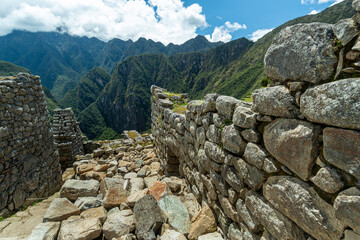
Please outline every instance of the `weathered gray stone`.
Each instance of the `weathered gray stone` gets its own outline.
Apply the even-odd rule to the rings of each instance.
[[[247,163],[240,158],[238,160],[233,163],[240,176],[247,185],[251,188],[256,190],[260,188],[262,183],[265,178],[265,176],[264,172],[260,170],[256,167],[252,165]]]
[[[283,240],[291,239],[302,240],[306,240],[303,230],[299,228],[299,227],[277,210],[270,204],[261,196],[254,192],[249,192],[245,200],[246,205],[251,212],[255,219],[261,223],[276,239]]]
[[[246,224],[250,229],[253,232],[258,232],[260,229],[260,224],[252,215],[246,206],[244,201],[242,199],[238,199],[236,203],[236,208],[238,213],[240,217]]]
[[[182,234],[176,231],[172,230],[166,230],[162,236],[161,235],[160,240],[187,240],[187,238]]]
[[[255,127],[257,114],[256,113],[252,111],[250,107],[249,108],[242,106],[238,106],[235,110],[233,115],[233,119],[232,120],[234,124],[235,125],[239,127],[246,128],[251,128]]]
[[[299,111],[295,103],[295,99],[287,88],[283,86],[274,86],[276,87],[263,88],[254,90],[252,95],[253,99],[253,105],[252,110],[266,115],[281,117],[293,118],[297,116]]]
[[[220,204],[226,216],[232,220],[232,221],[236,222],[240,222],[239,216],[236,210],[236,209],[231,203],[228,198],[221,196],[219,198]]]
[[[256,130],[252,129],[248,129],[241,131],[241,136],[246,140],[250,142],[257,143],[260,141],[260,135]]]
[[[284,176],[273,176],[268,179],[263,188],[263,193],[266,199],[278,210],[288,217],[308,233],[317,239],[340,239],[344,229],[344,224],[335,217],[335,212],[332,206],[326,202],[306,183],[294,177]]]
[[[341,189],[344,185],[344,183],[342,180],[341,175],[334,169],[330,167],[324,167],[319,170],[315,176],[311,178],[311,181],[318,187],[326,192],[331,193],[335,193]]]
[[[323,138],[324,146],[323,150],[325,159],[332,164],[337,167],[353,175],[358,179],[360,179],[360,132],[356,131],[334,128],[325,128],[323,132]]]
[[[359,12],[360,10],[360,0],[353,0],[352,5],[352,6],[355,10]]]
[[[226,119],[231,120],[233,119],[233,115],[235,108],[237,104],[240,104],[240,100],[230,96],[219,96],[216,100],[216,108],[219,114],[223,115]]]
[[[79,208],[80,211],[84,211],[91,208],[95,208],[101,206],[102,202],[102,200],[96,197],[80,197],[75,201],[75,205]]]
[[[267,126],[265,127],[264,136],[264,141],[266,148],[275,158],[286,166],[304,180],[308,180],[311,175],[311,170],[318,155],[319,148],[318,145],[318,138],[320,130],[319,127],[308,122],[292,119],[277,119]]]
[[[353,230],[359,234],[360,234],[360,191],[357,187],[352,187],[340,193],[335,200],[334,206],[335,210],[335,214],[337,218],[341,220],[345,225],[350,226]]]
[[[220,140],[220,129],[213,124],[211,126],[210,124],[208,131],[206,132],[206,136],[208,140],[214,143],[217,143],[218,144]]]
[[[161,212],[154,197],[151,195],[147,195],[136,203],[134,208],[134,212],[136,223],[136,235],[139,240],[156,240],[156,235],[159,231],[163,222],[164,222],[161,216]]]
[[[315,83],[330,79],[330,78],[333,73],[335,64],[337,63],[337,58],[334,53],[333,46],[333,41],[334,35],[332,31],[332,25],[323,23],[310,23],[308,24],[299,24],[284,28],[274,39],[272,44],[265,55],[265,72],[270,79],[278,81],[284,81],[288,80]]]
[[[327,125],[331,125],[344,128],[356,129],[360,129],[360,111],[358,110],[360,106],[360,78],[353,78],[351,79],[346,79],[321,85],[307,89],[301,97],[300,106],[301,111],[308,120],[312,122],[322,123]]]
[[[202,113],[213,112],[217,111],[216,110],[216,99],[217,99],[219,95],[215,93],[216,94],[209,94],[205,95],[204,100],[204,102],[202,108]]]
[[[99,220],[94,218],[89,218],[91,219],[80,219],[68,220],[64,221],[61,223],[61,227],[59,233],[58,240],[66,240],[71,239],[82,240],[86,240],[95,239],[101,235],[101,224]]]
[[[184,196],[183,196],[181,200],[184,205],[187,209],[187,211],[189,214],[190,220],[201,210],[201,206],[200,205],[197,201],[193,193],[189,193]]]
[[[216,231],[217,227],[215,217],[212,211],[208,205],[206,205],[206,206],[202,208],[200,212],[193,217],[191,221],[191,228],[189,233],[188,238],[192,240],[194,239],[198,239],[199,236]]]
[[[64,198],[55,198],[50,205],[44,216],[44,222],[53,221],[61,221],[66,219],[71,216],[78,215],[80,214],[80,211],[77,206],[70,202],[68,199]]]
[[[129,191],[126,189],[124,189],[125,184],[125,180],[124,180],[120,178],[106,178],[101,181],[100,188],[100,192],[103,196],[103,204],[105,208],[112,208],[118,206],[122,203],[124,203],[129,195]]]
[[[221,133],[221,140],[223,144],[224,149],[225,149],[236,154],[242,155],[244,152],[246,145],[246,144],[243,140],[238,129],[232,124],[228,126],[225,126],[222,132]]]
[[[173,229],[183,234],[188,234],[190,229],[190,222],[189,215],[187,211],[187,209],[177,196],[167,196],[165,197],[160,199],[158,203],[158,205],[164,217]]]
[[[82,218],[94,218],[98,219],[101,223],[102,224],[104,223],[107,218],[107,213],[106,209],[102,206],[101,207],[93,208],[87,210],[81,213],[80,216]]]
[[[212,233],[210,233],[202,235],[198,237],[198,240],[224,240],[224,239],[220,233],[216,232]]]
[[[359,240],[360,238],[360,234],[358,234],[353,231],[349,230],[345,230],[344,236],[343,240]]]
[[[350,19],[342,19],[335,24],[334,23],[333,29],[334,35],[335,33],[336,38],[340,40],[343,46],[347,45],[347,44],[359,34],[356,24],[354,20],[349,18]]]
[[[65,182],[60,191],[60,197],[64,197],[69,199],[70,200],[75,201],[78,197],[82,197],[97,196],[99,187],[99,182],[96,180],[80,180],[70,179]]]
[[[56,240],[60,227],[60,222],[44,222],[46,223],[41,223],[36,226],[31,233],[30,237],[26,240]]]
[[[256,144],[252,143],[248,143],[245,150],[244,155],[245,158],[247,162],[255,166],[260,169],[264,168],[263,167],[264,160],[268,155],[268,154],[264,148]]]
[[[165,108],[171,108],[173,107],[173,103],[169,100],[165,99],[158,99],[160,106],[164,107]]]
[[[132,210],[124,210],[111,214],[109,214],[104,224],[103,229],[104,236],[108,239],[118,238],[131,232],[135,230],[135,220],[134,216],[131,211]]]
[[[239,175],[235,168],[227,166],[225,172],[225,176],[223,176],[227,183],[231,186],[236,190],[239,192],[244,186],[243,181],[243,180]]]
[[[211,168],[211,161],[210,159],[206,154],[204,149],[200,149],[198,152],[197,158],[198,158],[199,167],[201,167],[204,171],[209,172],[210,172]]]
[[[224,151],[217,145],[211,142],[207,141],[206,140],[204,147],[204,149],[208,157],[212,160],[218,163],[223,163],[225,160],[225,156],[226,158]]]

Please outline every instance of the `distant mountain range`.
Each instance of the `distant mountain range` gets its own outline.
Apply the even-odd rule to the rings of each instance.
[[[99,66],[104,68],[110,73],[114,70],[118,63],[130,56],[140,55],[146,53],[153,53],[169,55],[180,53],[198,51],[203,52],[223,44],[222,42],[215,43],[211,43],[204,36],[199,36],[186,42],[181,45],[170,44],[165,46],[161,43],[141,38],[134,42],[130,40],[126,41],[118,39],[114,39],[108,42],[104,42],[95,38],[79,37],[71,36],[65,33],[49,32],[35,32],[15,31],[10,34],[0,37],[0,60],[7,61],[17,65],[25,67],[30,70],[33,74],[40,75],[42,80],[43,85],[49,88],[57,99],[61,99],[69,89],[73,89],[78,84],[81,77],[95,66]]]
[[[9,61],[28,68],[35,74],[40,74],[43,83],[50,88],[62,107],[72,107],[77,115],[82,131],[91,139],[108,139],[116,137],[125,129],[135,129],[142,131],[150,128],[150,95],[149,88],[153,83],[172,91],[190,93],[190,98],[202,98],[206,93],[213,92],[241,98],[259,86],[260,81],[265,78],[263,70],[263,58],[273,39],[278,32],[285,27],[299,23],[319,22],[334,23],[344,18],[352,17],[356,12],[351,8],[352,0],[346,0],[315,15],[309,15],[292,20],[278,27],[254,43],[244,38],[238,39],[225,44],[208,42],[204,37],[199,36],[181,45],[171,45],[165,46],[150,40],[140,39],[136,42],[116,40],[105,43],[93,38],[76,38],[65,34],[16,32],[0,38],[0,59]]]

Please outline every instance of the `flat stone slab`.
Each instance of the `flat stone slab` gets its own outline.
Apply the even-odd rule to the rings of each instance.
[[[78,197],[82,197],[97,196],[99,187],[99,182],[96,180],[80,180],[70,179],[65,182],[60,191],[60,197],[64,197],[69,199],[69,200],[73,201],[77,200]]]
[[[33,230],[28,240],[43,240],[56,239],[58,233],[60,228],[60,222],[47,222],[45,223],[41,223],[36,226]]]
[[[343,128],[356,129],[360,130],[360,93],[360,78],[351,78],[320,85],[312,88],[307,89],[301,97],[300,104],[300,110],[309,121]]]
[[[70,202],[68,199],[64,198],[58,198],[54,199],[47,211],[44,217],[44,222],[53,221],[61,221],[66,219],[71,216],[78,215],[80,214],[80,211],[77,206]]]
[[[68,220],[64,221],[61,223],[61,227],[59,233],[58,240],[79,239],[95,239],[100,236],[102,231],[101,228],[101,224],[99,220],[95,218],[92,218],[88,219],[82,219]]]

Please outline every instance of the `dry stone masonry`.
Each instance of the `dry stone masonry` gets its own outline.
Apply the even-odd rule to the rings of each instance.
[[[207,94],[203,100],[187,102],[186,95],[170,93],[160,87],[152,86],[152,130],[156,152],[167,176],[177,174],[186,178],[187,185],[200,204],[209,206],[216,215],[217,222],[226,237],[231,240],[242,239],[319,239],[323,240],[346,239],[360,239],[360,78],[354,78],[352,74],[360,73],[360,12],[352,19],[345,19],[333,25],[320,23],[300,24],[285,28],[276,36],[265,57],[265,72],[272,81],[270,87],[254,90],[252,104],[246,103],[232,97],[215,94]],[[360,1],[354,1],[353,5],[355,9],[360,10]]]
[[[60,157],[60,162],[63,170],[69,167],[71,167],[76,160],[76,155],[84,155],[83,139],[79,124],[76,120],[75,116],[71,108],[67,108],[65,109],[55,109],[53,117],[53,128],[55,140],[57,144]]]
[[[16,76],[0,78],[0,217],[7,217],[11,212],[31,203],[35,199],[48,196],[60,189],[61,183],[61,172],[58,155],[51,130],[44,94],[42,90],[40,78],[29,74],[21,73]]]

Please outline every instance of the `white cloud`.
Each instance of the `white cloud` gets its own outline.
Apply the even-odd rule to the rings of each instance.
[[[319,0],[318,3],[318,4],[322,4],[326,3],[333,2],[330,6],[332,6],[344,1],[345,0]]]
[[[260,29],[254,32],[250,35],[248,36],[250,36],[250,40],[254,41],[255,42],[261,38],[265,35],[273,30],[275,28],[270,28],[272,29]]]
[[[308,12],[308,15],[315,15],[319,13],[321,11],[316,10],[312,10],[309,14]]]
[[[301,0],[301,4],[314,4],[315,2],[315,0]]]
[[[236,22],[232,23],[231,24],[228,20],[225,24],[219,27],[217,26],[215,27],[213,32],[211,35],[207,35],[205,36],[209,41],[214,42],[222,41],[223,42],[228,42],[232,39],[232,35],[229,33],[232,33],[238,30],[247,28],[245,24],[242,24],[242,25]]]
[[[114,38],[137,40],[140,36],[167,44],[171,42],[180,44],[196,36],[196,29],[208,26],[200,5],[195,4],[185,7],[183,0],[82,0],[1,0],[0,17],[0,35],[5,35],[16,29],[32,31],[54,31],[58,26],[68,30],[69,34],[80,36],[96,37],[105,41]]]

